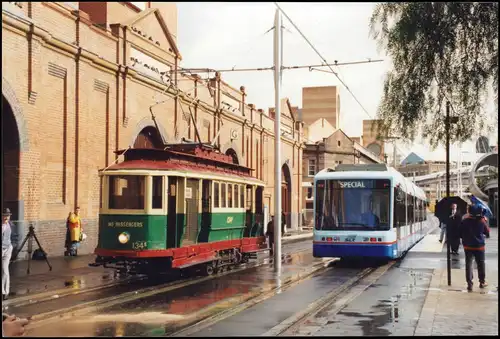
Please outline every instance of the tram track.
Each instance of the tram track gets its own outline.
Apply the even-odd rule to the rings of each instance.
[[[234,300],[224,300],[220,302],[221,306],[218,305],[219,303],[212,305],[194,314],[192,314],[182,322],[166,334],[170,336],[188,336],[200,331],[218,322],[228,318],[274,296],[278,292],[282,292],[301,283],[305,280],[322,273],[326,269],[328,269],[329,264],[338,260],[338,258],[335,258],[324,262],[317,266],[323,266],[316,270],[307,271],[294,278],[289,279],[281,284],[263,291],[258,295],[250,295],[244,298],[234,298]]]
[[[136,276],[127,276],[108,283],[97,286],[75,290],[65,288],[18,297],[9,299],[3,302],[2,308],[4,312],[11,308],[15,308],[23,306],[27,306],[50,301],[56,299],[60,300],[64,298],[89,293],[96,292],[121,286],[149,280],[150,278],[145,275],[138,275]],[[301,238],[299,239],[291,239],[287,241],[284,241],[284,246],[288,247],[287,252],[283,255],[287,255],[293,253],[297,253],[311,249],[309,248],[302,248],[304,244],[309,245],[308,238]],[[174,277],[170,279],[175,279],[180,280]]]
[[[165,334],[171,336],[197,336],[216,324],[240,313],[276,295],[278,291],[284,293],[309,279],[315,279],[328,273],[334,280],[337,276],[339,279],[347,274],[346,268],[338,267],[328,267],[325,264],[325,269],[307,273],[300,279],[285,282],[279,286],[264,292],[260,295],[255,297],[250,297],[244,300],[225,301],[219,311],[217,304],[212,305],[206,309],[200,311],[168,327],[172,330]],[[275,336],[290,335],[290,331],[294,332],[310,319],[334,304],[338,309],[337,312],[344,307],[349,302],[361,293],[385,273],[395,262],[392,262],[385,265],[378,267],[359,268],[357,274],[330,292],[311,303],[309,306],[291,316],[261,335],[264,336]],[[368,280],[370,284],[363,284]]]
[[[291,316],[262,335],[263,336],[277,336],[308,335],[312,335],[321,328],[327,325],[328,318],[338,313],[368,288],[372,285],[394,265],[398,261],[392,261],[377,268],[367,268],[338,288],[334,290],[312,303],[305,309]]]
[[[102,309],[120,304],[126,301],[130,301],[144,298],[158,294],[176,290],[228,275],[234,274],[262,266],[272,264],[272,258],[265,257],[242,265],[232,270],[210,276],[202,277],[183,278],[157,285],[153,281],[151,286],[137,289],[129,285],[132,282],[142,281],[147,283],[147,277],[139,277],[134,280],[121,281],[103,286],[77,291],[73,291],[59,298],[49,297],[45,297],[41,300],[37,302],[30,302],[25,301],[19,304],[11,305],[9,311],[19,316],[30,316],[30,310],[36,309],[38,313],[31,316],[31,322],[29,326],[33,328],[44,325],[48,322],[58,321],[75,316],[91,313]],[[292,256],[311,250],[309,242],[303,241],[301,244],[294,243],[294,246],[290,246],[282,256],[282,260],[286,260]],[[57,303],[63,303],[70,298],[74,298],[73,305],[62,308],[57,307]],[[92,294],[113,294],[103,298],[96,298]],[[123,292],[119,291],[123,287]]]

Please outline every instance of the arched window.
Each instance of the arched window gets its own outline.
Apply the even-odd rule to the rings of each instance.
[[[163,141],[160,134],[156,128],[152,126],[148,126],[143,129],[138,135],[134,143],[134,148],[151,148],[162,149],[164,148]]]

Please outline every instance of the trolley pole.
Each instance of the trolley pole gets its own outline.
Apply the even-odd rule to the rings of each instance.
[[[446,197],[449,198],[450,196],[450,103],[451,102],[447,101],[446,106],[445,128],[446,138]],[[451,286],[451,270],[450,243],[449,239],[450,231],[450,227],[446,226],[446,232],[447,254],[447,271],[448,285]]]
[[[275,93],[275,123],[274,127],[275,141],[275,179],[274,186],[275,190],[274,213],[274,233],[275,239],[274,262],[274,268],[275,272],[281,272],[281,205],[281,133],[280,129],[281,123],[280,100],[281,78],[282,69],[281,68],[281,32],[282,28],[280,12],[278,8],[275,15],[274,32],[274,71]]]

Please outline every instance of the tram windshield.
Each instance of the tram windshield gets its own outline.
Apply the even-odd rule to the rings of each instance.
[[[315,228],[318,230],[358,230],[362,231],[379,230],[390,230],[390,180],[384,179],[372,179],[368,180],[352,179],[353,180],[346,179],[342,180],[320,180],[316,182],[316,195]]]
[[[145,176],[131,175],[127,175],[119,176],[115,175],[113,176],[109,176],[109,209],[132,210],[144,210],[144,197],[146,177]]]

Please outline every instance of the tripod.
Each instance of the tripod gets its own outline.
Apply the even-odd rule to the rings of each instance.
[[[27,274],[30,274],[30,269],[32,257],[32,239],[34,238],[39,248],[44,254],[45,252],[40,244],[40,243],[35,233],[34,228],[31,224],[29,227],[29,231],[22,243],[13,256],[13,259],[16,259],[19,253],[23,248],[28,239],[29,239],[28,246],[28,263]],[[49,261],[48,260],[47,255],[45,254],[45,261],[46,261],[50,271],[52,271],[52,267]]]

